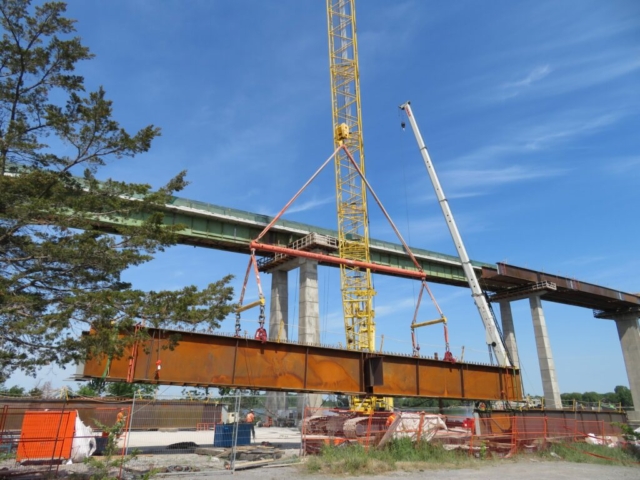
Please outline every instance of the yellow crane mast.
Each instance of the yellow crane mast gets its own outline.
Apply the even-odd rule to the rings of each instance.
[[[335,146],[345,145],[364,174],[365,168],[363,142],[354,0],[327,0],[333,126]],[[339,242],[339,257],[370,263],[366,186],[342,148],[335,157],[335,165]],[[373,303],[374,290],[370,270],[341,265],[341,288],[343,304],[347,349],[370,351],[375,351],[375,327]]]

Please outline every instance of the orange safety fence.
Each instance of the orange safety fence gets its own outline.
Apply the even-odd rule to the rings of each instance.
[[[595,421],[566,418],[555,418],[544,416],[509,416],[501,415],[496,418],[492,417],[480,418],[478,431],[472,435],[469,444],[470,451],[479,451],[486,450],[513,453],[517,451],[533,451],[544,447],[550,443],[583,441],[588,437],[604,444],[617,442],[623,439],[621,429],[614,424],[601,420]]]
[[[415,442],[436,442],[444,445],[448,449],[468,450],[470,454],[489,451],[502,455],[509,455],[519,450],[527,451],[540,448],[551,442],[580,441],[589,436],[604,443],[612,442],[623,437],[620,428],[610,422],[539,416],[507,415],[506,411],[493,414],[482,413],[474,417],[421,412],[375,412],[368,414],[343,409],[325,408],[306,408],[302,425],[302,451],[308,454],[317,453],[325,446],[334,446],[358,443],[366,448],[383,446],[392,439],[409,438]]]

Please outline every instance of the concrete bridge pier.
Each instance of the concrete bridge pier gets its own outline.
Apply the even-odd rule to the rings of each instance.
[[[519,360],[511,307],[511,302],[523,299],[529,299],[542,382],[545,406],[552,409],[562,409],[562,405],[555,366],[554,362],[543,309],[541,301],[541,296],[556,289],[556,285],[549,282],[542,282],[531,286],[527,286],[502,293],[495,294],[491,298],[491,302],[499,302],[503,334],[506,347],[515,366],[519,366]]]
[[[281,341],[288,341],[288,271],[299,267],[299,302],[298,343],[305,344],[320,344],[319,306],[318,287],[318,262],[310,259],[296,258],[270,271],[272,275],[268,340]],[[287,410],[286,392],[267,392],[266,411],[275,419],[278,411]],[[297,398],[298,420],[301,420],[306,407],[320,407],[322,403],[322,394],[298,394]]]
[[[510,300],[499,300],[502,329],[506,348],[515,367],[519,368],[519,359],[512,313]]]
[[[274,270],[272,273],[270,307],[268,337],[271,341],[288,341],[288,272],[285,270]],[[275,420],[280,412],[287,409],[287,392],[267,392],[265,406],[267,415]]]
[[[615,321],[624,359],[634,406],[634,410],[627,412],[629,421],[634,424],[640,424],[640,331],[638,321],[638,313],[628,313],[630,314],[612,315],[611,318]]]
[[[562,405],[555,367],[544,314],[541,302],[541,294],[534,294],[529,297],[531,311],[538,356],[542,380],[546,408],[561,409]]]
[[[320,344],[320,339],[319,304],[318,285],[318,262],[310,259],[300,259],[299,312],[298,342],[302,344]],[[299,421],[303,418],[305,407],[317,408],[322,405],[322,395],[318,394],[298,394],[297,408]]]

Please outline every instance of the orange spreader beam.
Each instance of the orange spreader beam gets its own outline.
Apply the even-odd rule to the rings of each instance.
[[[254,241],[250,242],[250,248],[259,251],[264,251],[289,255],[295,257],[304,257],[331,264],[341,264],[353,267],[358,267],[376,272],[389,274],[407,278],[425,279],[426,275],[424,272],[386,266],[368,262],[347,259],[320,253],[306,251],[275,245],[264,244]]]
[[[228,387],[247,389],[323,393],[338,393],[350,395],[409,396],[475,400],[522,400],[519,369],[460,362],[456,363],[420,357],[372,353],[319,346],[256,340],[251,338],[149,329],[150,340],[139,346],[132,366],[129,352],[122,359],[112,359],[105,380],[110,381],[126,381],[128,371],[134,371],[130,381],[154,384],[190,386]],[[107,360],[90,359],[85,362],[82,378],[103,378]],[[179,335],[179,344],[172,350],[162,348],[169,346],[169,337]]]

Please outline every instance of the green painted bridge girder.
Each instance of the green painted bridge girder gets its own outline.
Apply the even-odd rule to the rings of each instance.
[[[179,232],[179,243],[183,244],[249,254],[249,243],[258,236],[273,217],[181,198],[175,196],[164,210],[164,223],[169,226],[180,224],[186,227]],[[457,257],[421,249],[411,248],[430,282],[461,286],[469,286]],[[263,238],[263,243],[286,246],[312,232],[337,238],[338,234],[336,231],[297,222],[280,219]],[[373,263],[415,271],[415,266],[400,244],[370,239],[371,260]],[[95,225],[109,231],[115,224],[128,225],[139,225],[146,219],[140,214],[114,219],[100,218]],[[492,264],[472,261],[473,265],[480,275],[482,267],[497,268]]]

